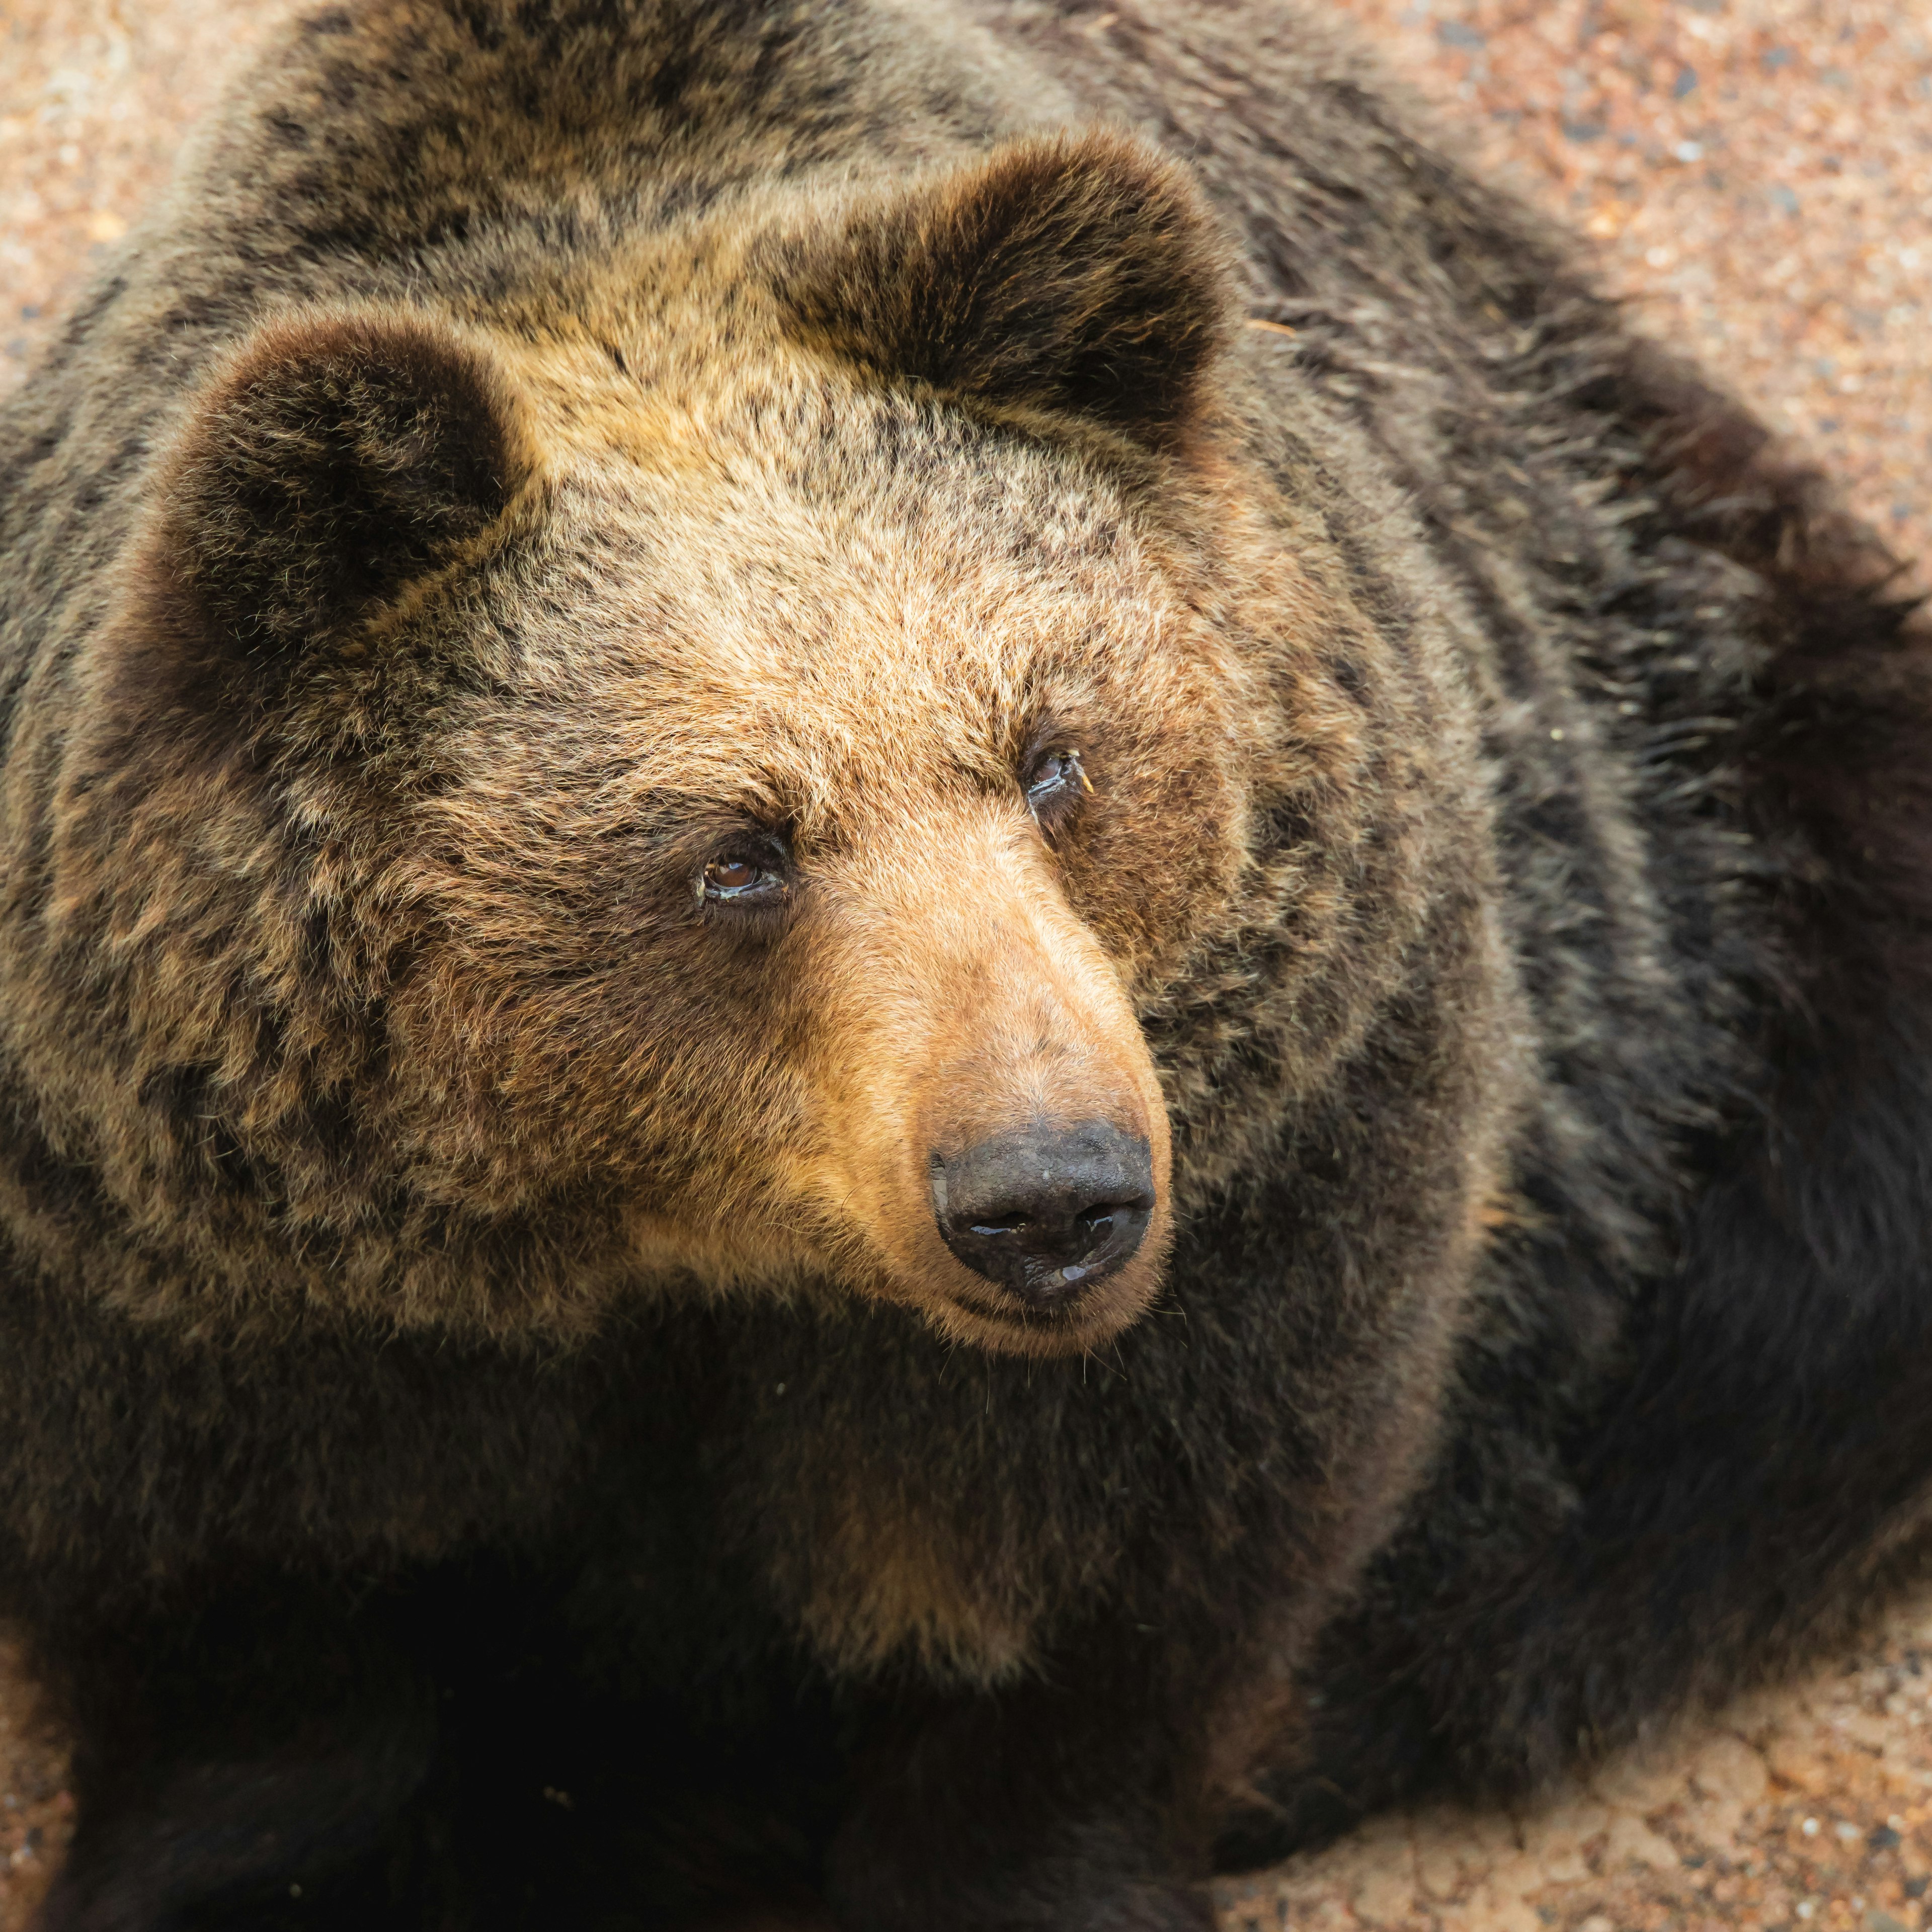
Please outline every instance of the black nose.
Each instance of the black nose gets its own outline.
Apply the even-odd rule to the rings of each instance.
[[[941,1234],[957,1258],[1037,1310],[1061,1306],[1132,1258],[1144,1236],[1154,1201],[1150,1144],[1103,1122],[1093,1120],[1066,1126],[1038,1123],[980,1142],[956,1156],[931,1158],[931,1186],[935,1214]]]

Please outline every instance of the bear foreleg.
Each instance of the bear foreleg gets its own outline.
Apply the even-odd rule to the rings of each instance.
[[[1192,1807],[1177,1792],[1175,1768],[1195,1759],[1191,1739],[1171,1736],[1136,1673],[1076,1666],[1055,1671],[1055,1682],[969,1697],[882,1724],[859,1762],[856,1801],[830,1847],[827,1893],[838,1924],[849,1932],[1203,1932],[1215,1922],[1206,1889],[1192,1881],[1206,1868]]]
[[[76,1741],[74,1777],[80,1816],[70,1854],[42,1909],[38,1932],[172,1932],[178,1927],[259,1932],[290,1924],[370,1931],[420,1922],[392,1912],[382,1856],[401,1814],[428,1776],[437,1732],[434,1692],[373,1619],[321,1604],[265,1606],[251,1595],[180,1618],[131,1620],[111,1629],[63,1630],[49,1660],[57,1688],[64,1679]]]

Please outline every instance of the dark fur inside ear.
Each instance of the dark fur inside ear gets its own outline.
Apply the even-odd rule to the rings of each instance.
[[[253,653],[284,652],[340,634],[476,538],[502,512],[524,467],[503,382],[484,354],[422,319],[355,316],[280,324],[262,332],[202,404],[172,478],[165,558],[216,635]]]
[[[994,407],[1040,406],[1082,413],[1155,446],[1171,440],[1191,410],[1203,373],[1224,337],[1228,296],[1225,246],[1196,186],[1183,168],[1126,136],[1100,130],[1082,135],[1021,140],[885,207],[858,214],[826,255],[803,250],[780,277],[782,292],[807,338],[859,364]]]

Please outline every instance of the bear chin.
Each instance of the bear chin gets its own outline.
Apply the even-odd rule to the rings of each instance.
[[[1156,1310],[1162,1286],[1160,1256],[1140,1256],[1090,1291],[1059,1306],[1035,1309],[1004,1298],[982,1297],[971,1289],[934,1294],[929,1288],[909,1292],[903,1288],[884,1298],[912,1306],[938,1335],[1000,1355],[1048,1358],[1083,1354],[1111,1342]]]

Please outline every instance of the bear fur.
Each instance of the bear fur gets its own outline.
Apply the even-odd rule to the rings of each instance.
[[[1924,1564],[1932,1423],[1932,651],[1882,550],[1735,404],[1631,334],[1556,237],[1472,177],[1325,20],[1287,7],[1103,0],[358,0],[297,12],[0,418],[0,1599],[76,1741],[79,1826],[44,1930],[691,1924],[755,1900],[820,1901],[847,1928],[1173,1929],[1210,1922],[1198,1881],[1434,1784],[1515,1789],[1794,1654]],[[1029,1300],[963,1262],[934,1217],[970,1150],[1042,1118],[1100,1124],[1143,1150],[1145,1237],[1104,1279]]]

